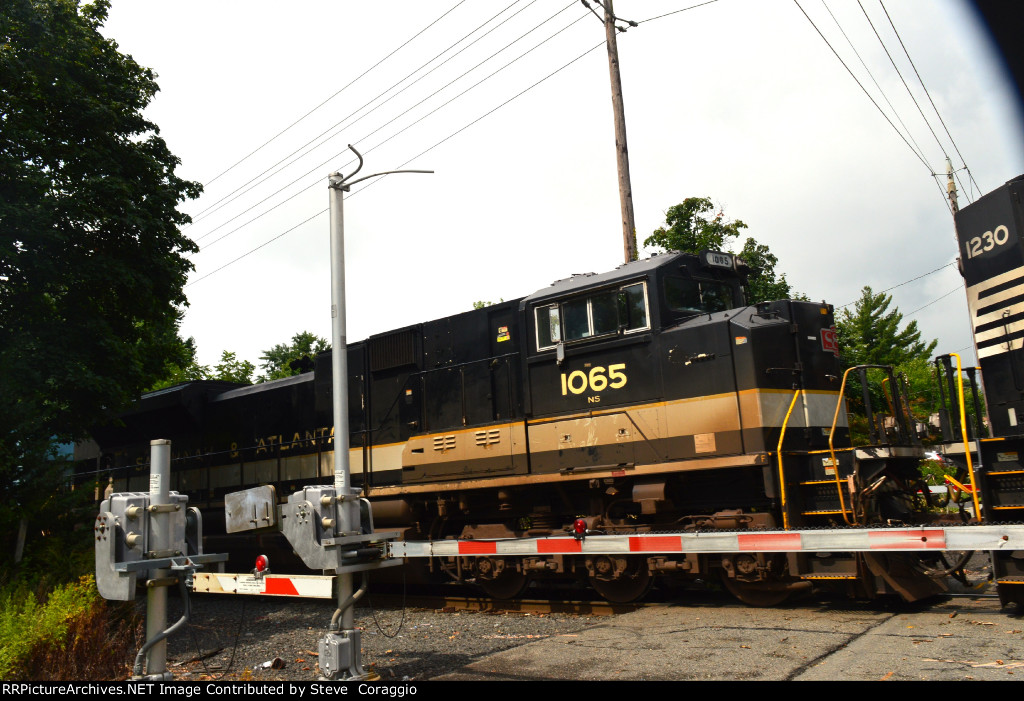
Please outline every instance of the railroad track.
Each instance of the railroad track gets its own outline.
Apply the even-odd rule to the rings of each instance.
[[[631,612],[646,607],[667,605],[663,602],[639,602],[628,604],[617,604],[599,600],[559,600],[531,599],[497,600],[473,596],[427,595],[416,594],[404,597],[400,594],[377,594],[372,597],[373,607],[402,607],[441,610],[488,612],[537,613],[557,613],[577,615],[611,615]]]

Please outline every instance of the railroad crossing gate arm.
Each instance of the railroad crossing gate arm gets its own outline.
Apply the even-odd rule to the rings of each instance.
[[[1024,551],[1024,525],[999,524],[982,526],[812,530],[641,534],[637,535],[587,535],[581,538],[571,537],[489,540],[453,540],[392,543],[392,557],[476,556],[521,556],[575,554],[655,554],[771,552],[823,552],[946,551],[976,550],[983,551]]]

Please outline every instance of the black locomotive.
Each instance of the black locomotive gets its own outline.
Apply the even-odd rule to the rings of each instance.
[[[572,276],[526,297],[373,336],[348,347],[351,464],[355,483],[371,498],[376,526],[405,529],[406,539],[507,538],[563,533],[581,518],[592,532],[611,533],[913,523],[927,517],[917,496],[919,450],[909,429],[905,402],[892,381],[890,421],[874,433],[874,446],[854,448],[850,443],[831,305],[790,300],[748,305],[744,302],[745,263],[731,254],[707,251],[699,255],[669,253],[622,265],[610,272]],[[217,382],[193,382],[145,395],[119,425],[95,430],[102,469],[110,469],[117,492],[146,490],[149,440],[168,437],[173,445],[173,488],[190,496],[190,504],[218,510],[225,493],[270,482],[284,495],[306,484],[329,482],[332,474],[331,362],[329,352],[316,358],[313,372],[244,388]],[[476,581],[495,596],[512,596],[534,577],[580,577],[612,601],[642,596],[655,574],[672,578],[721,577],[730,590],[751,603],[772,603],[815,580],[865,595],[897,590],[909,599],[934,592],[932,580],[909,571],[893,580],[893,563],[858,554],[690,555],[650,557],[451,558],[430,563],[433,570]]]
[[[975,470],[981,494],[983,518],[989,522],[1019,522],[1024,520],[1024,378],[1024,207],[1024,175],[1020,175],[958,212],[955,217],[960,248],[959,264],[966,283],[971,326],[974,334],[990,428],[988,437],[981,426],[974,431],[979,438]],[[1014,601],[1024,603],[1024,552],[993,552],[993,569],[1002,602]]]

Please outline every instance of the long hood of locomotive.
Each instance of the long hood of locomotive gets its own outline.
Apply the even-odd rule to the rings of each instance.
[[[412,437],[400,455],[403,483],[438,480],[454,481],[475,475],[610,472],[623,469],[714,469],[734,460],[736,465],[752,464],[749,456],[776,451],[783,425],[787,426],[785,449],[825,448],[834,418],[837,425],[837,446],[847,441],[845,405],[837,411],[839,370],[835,354],[832,309],[825,305],[784,301],[757,308],[749,307],[694,317],[667,329],[569,348],[559,363],[552,352],[528,358],[525,370],[528,412],[523,420]]]
[[[837,408],[839,371],[830,306],[788,300],[692,317],[671,326],[568,347],[560,363],[553,352],[518,355],[512,348],[521,334],[513,302],[391,333],[349,346],[351,442],[350,460],[354,478],[384,490],[437,489],[443,483],[461,484],[560,480],[564,478],[767,466],[785,425],[785,450],[824,449]],[[329,411],[330,356],[320,356],[314,373],[257,386],[231,389],[209,387],[177,408],[162,406],[182,391],[147,397],[129,423],[138,442],[107,452],[114,466],[129,466],[129,483],[116,489],[145,489],[147,440],[170,437],[175,454],[173,488],[211,498],[252,484],[279,483],[287,490],[331,478],[333,441]],[[839,408],[836,445],[846,445],[846,414]],[[417,367],[416,358],[435,359],[431,367]],[[451,328],[460,328],[459,344],[449,341]]]
[[[961,267],[967,288],[968,307],[992,425],[997,437],[1023,433],[1020,425],[1024,420],[1024,244],[1020,235],[1024,228],[1024,176],[1020,176],[961,210],[956,216]]]

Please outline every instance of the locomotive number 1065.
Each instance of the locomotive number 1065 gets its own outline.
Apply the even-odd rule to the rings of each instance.
[[[600,392],[608,388],[615,389],[621,388],[627,384],[627,377],[624,372],[626,366],[624,362],[610,365],[606,368],[602,366],[596,366],[591,368],[588,373],[578,370],[568,373],[561,373],[561,383],[562,395],[566,396],[570,393],[578,395],[587,391]]]

